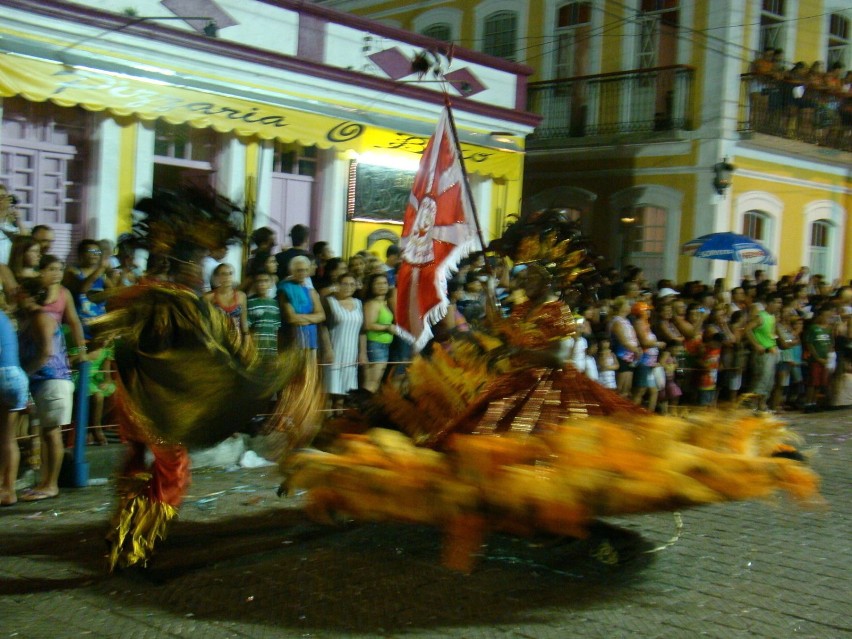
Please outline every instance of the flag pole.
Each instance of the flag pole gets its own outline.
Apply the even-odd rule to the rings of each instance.
[[[486,251],[486,247],[475,203],[471,192],[467,173],[455,121],[453,114],[449,95],[445,94],[445,105],[447,109],[448,119],[453,136],[453,140],[458,157],[463,179],[463,186],[471,211],[483,253]],[[486,272],[491,275],[491,269],[486,259]]]
[[[484,256],[486,247],[475,203],[471,192],[467,173],[449,95],[445,92],[444,96],[448,119],[462,174],[463,187],[468,201],[481,247]],[[486,317],[493,322],[500,316],[496,292],[491,285],[485,287],[485,293],[488,300],[486,307]],[[485,272],[496,287],[494,272],[487,258],[484,260]]]

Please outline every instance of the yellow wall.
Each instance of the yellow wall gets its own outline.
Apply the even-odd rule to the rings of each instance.
[[[120,161],[118,187],[118,204],[119,208],[116,234],[129,233],[132,228],[132,212],[137,195],[134,191],[136,168],[137,131],[136,120],[132,118],[115,118],[121,128],[120,139]]]
[[[785,165],[740,158],[736,163],[738,171],[748,169],[770,174],[777,178],[791,178],[791,183],[770,182],[766,180],[734,173],[731,191],[732,197],[752,191],[767,192],[783,201],[783,210],[777,235],[780,240],[778,252],[778,275],[794,273],[803,265],[807,265],[807,255],[803,254],[803,243],[810,230],[804,213],[807,206],[817,201],[830,201],[846,211],[848,226],[852,220],[852,197],[847,194],[833,192],[829,187],[835,190],[839,187],[852,188],[851,180],[829,174],[811,173],[806,176],[809,182],[825,185],[827,189],[806,185],[796,184],[793,180],[802,178],[802,169]],[[847,246],[842,246],[841,280],[848,280],[852,274],[851,256]],[[732,223],[736,212],[732,210]],[[739,233],[742,229],[733,229]]]

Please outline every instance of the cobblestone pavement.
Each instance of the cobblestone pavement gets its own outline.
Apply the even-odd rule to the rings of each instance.
[[[182,514],[150,570],[105,575],[103,533],[112,504],[110,485],[63,491],[58,499],[0,510],[0,637],[35,639],[70,637],[120,637],[124,639],[172,637],[437,637],[598,638],[786,637],[831,638],[852,637],[850,614],[850,463],[852,410],[794,417],[793,422],[815,453],[813,464],[821,474],[829,509],[803,512],[790,504],[737,503],[684,511],[681,536],[669,546],[656,551],[675,535],[677,521],[671,513],[610,520],[595,535],[609,539],[622,557],[618,565],[608,565],[590,556],[591,543],[491,537],[479,567],[469,577],[448,571],[439,566],[440,534],[426,527],[368,524],[329,529],[309,522],[299,513],[297,500],[276,498],[277,477],[274,469],[199,471]]]

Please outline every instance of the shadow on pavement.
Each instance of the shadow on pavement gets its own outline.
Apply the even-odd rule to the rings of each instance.
[[[166,616],[289,628],[303,632],[314,630],[381,633],[459,625],[528,622],[557,606],[576,610],[599,607],[639,578],[654,556],[645,552],[650,546],[638,534],[602,523],[594,525],[591,538],[583,541],[544,537],[530,540],[492,534],[477,567],[470,576],[448,571],[440,566],[441,533],[433,528],[392,524],[353,524],[327,528],[307,521],[299,511],[270,509],[248,516],[204,522],[178,520],[148,570],[126,570],[109,577],[104,571],[103,525],[71,530],[67,534],[33,535],[4,549],[6,554],[30,558],[44,556],[49,566],[71,564],[80,576],[68,576],[67,568],[54,579],[43,577],[2,580],[0,595],[84,588],[109,598],[110,606],[162,611]]]

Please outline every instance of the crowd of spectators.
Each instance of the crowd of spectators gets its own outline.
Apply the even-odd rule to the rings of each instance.
[[[578,329],[576,336],[566,336],[563,358],[581,371],[653,411],[665,413],[687,406],[712,406],[745,402],[757,411],[820,410],[839,404],[852,404],[849,387],[852,370],[852,288],[829,283],[804,267],[773,282],[760,270],[730,289],[719,279],[712,286],[699,282],[675,283],[665,279],[651,286],[638,268],[628,267],[621,273],[610,268],[593,296],[578,300],[568,291],[563,297],[574,306]],[[404,366],[411,352],[398,336],[394,316],[399,248],[389,245],[384,260],[370,251],[360,251],[346,260],[332,255],[324,241],[307,247],[308,229],[296,226],[291,232],[293,246],[277,254],[274,265],[267,249],[256,251],[242,286],[253,298],[253,277],[277,278],[282,327],[297,326],[302,343],[316,353],[334,407],[340,407],[349,393],[360,390],[374,393],[390,366]],[[445,319],[433,328],[436,342],[483,325],[490,305],[507,316],[513,305],[524,298],[523,268],[480,253],[464,259],[448,284],[449,307]],[[305,334],[305,327],[316,325],[317,339]],[[298,268],[287,267],[298,256]],[[303,295],[290,290],[298,283]]]
[[[690,406],[709,406],[746,400],[755,411],[818,410],[852,402],[852,287],[829,284],[805,268],[772,282],[760,270],[731,289],[721,279],[713,283],[660,281],[651,287],[640,269],[631,266],[621,272],[611,269],[602,274],[598,288],[578,299],[574,290],[563,292],[575,315],[576,333],[565,336],[559,358],[648,410],[666,414]],[[5,313],[0,313],[0,400],[3,482],[0,493],[3,504],[15,503],[19,439],[39,444],[28,453],[28,464],[41,467],[40,482],[20,497],[30,501],[56,497],[63,447],[62,428],[71,423],[75,361],[91,361],[89,387],[94,409],[89,435],[92,444],[106,441],[100,427],[104,399],[115,389],[110,377],[111,345],[93,342],[88,323],[105,312],[110,289],[137,285],[143,278],[164,279],[168,268],[152,256],[144,274],[137,264],[133,242],[82,240],[69,266],[51,254],[52,229],[42,226],[11,238],[9,266],[0,264]],[[399,247],[388,245],[383,258],[364,249],[346,259],[334,255],[326,241],[309,245],[309,228],[298,224],[290,230],[290,245],[277,253],[278,238],[271,228],[258,228],[251,237],[253,247],[241,279],[222,251],[204,259],[199,292],[228,318],[237,337],[252,340],[260,353],[272,357],[288,346],[304,349],[309,360],[321,368],[330,411],[341,409],[352,395],[375,393],[386,376],[402,371],[411,358],[411,346],[402,338],[394,316]],[[483,325],[490,311],[507,316],[514,305],[525,302],[524,266],[479,253],[464,259],[448,284],[449,307],[445,318],[433,328],[436,344]],[[30,404],[28,391],[35,405],[27,420],[21,418]]]
[[[768,47],[752,62],[750,72],[750,104],[752,125],[757,131],[815,142],[831,139],[833,144],[850,142],[852,137],[852,71],[845,71],[842,63],[834,62],[826,69],[823,62],[817,61],[810,64],[802,60],[791,64],[783,62],[783,50]]]

